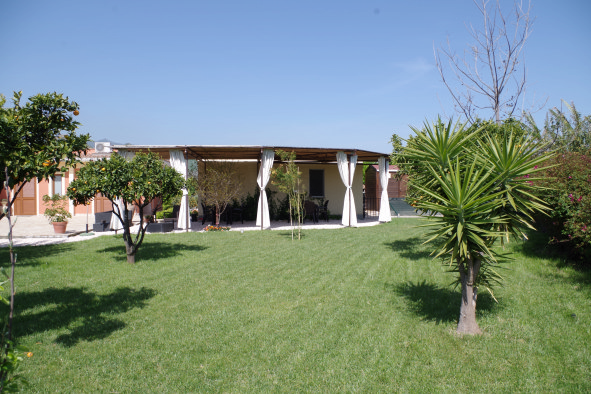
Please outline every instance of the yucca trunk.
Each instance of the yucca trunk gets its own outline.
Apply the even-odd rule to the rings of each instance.
[[[474,260],[470,259],[465,262],[460,262],[459,267],[462,291],[460,314],[457,329],[457,333],[474,335],[482,333],[476,320],[477,292],[477,288],[475,284],[480,268],[481,263],[480,260]]]

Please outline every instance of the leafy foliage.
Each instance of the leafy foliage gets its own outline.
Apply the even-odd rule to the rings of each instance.
[[[153,200],[157,198],[165,200],[180,193],[184,183],[184,179],[177,171],[163,163],[155,153],[139,153],[130,161],[115,153],[110,157],[98,161],[90,162],[79,171],[77,179],[69,184],[67,195],[76,204],[88,204],[99,192],[113,203],[113,211],[123,226],[123,238],[125,242],[129,262],[134,262],[134,257],[143,240],[147,225],[146,223],[141,222],[137,233],[133,239],[130,231],[130,207],[134,206],[138,207],[140,217],[143,217],[143,209]],[[125,206],[122,213],[116,203],[118,198],[123,200]]]
[[[436,241],[438,245],[432,254],[443,259],[459,274],[457,283],[461,284],[463,293],[466,287],[484,285],[492,293],[491,286],[502,279],[493,267],[498,261],[498,252],[493,247],[497,239],[508,240],[512,236],[520,238],[526,237],[525,229],[532,229],[533,213],[548,210],[542,201],[533,194],[540,187],[534,184],[533,174],[541,171],[540,164],[547,159],[537,155],[540,145],[524,135],[516,137],[510,127],[505,130],[488,123],[475,130],[465,127],[461,124],[444,123],[439,119],[432,125],[425,123],[422,130],[413,128],[415,134],[400,154],[399,162],[404,164],[409,174],[409,197],[416,209],[427,215],[431,223],[424,225],[431,229],[427,242]]]
[[[542,196],[553,208],[548,218],[541,218],[545,224],[544,229],[550,233],[550,243],[556,246],[560,246],[572,257],[588,261],[591,256],[591,155],[575,152],[571,152],[554,156],[547,164],[552,166],[545,170],[545,178],[539,182],[541,186],[545,186]]]
[[[585,153],[591,150],[591,115],[584,116],[578,111],[573,103],[569,104],[563,100],[564,104],[568,110],[568,113],[556,107],[549,110],[545,120],[543,129],[540,129],[537,125],[531,114],[526,114],[526,119],[532,134],[546,144],[548,150],[552,150],[561,153],[574,152]]]
[[[46,205],[50,206],[45,210],[44,215],[48,218],[50,223],[57,222],[67,222],[67,219],[73,217],[67,209],[67,196],[58,195],[57,193],[52,196],[46,195],[43,196],[43,200]]]
[[[72,118],[79,113],[79,105],[58,93],[39,94],[29,98],[24,107],[20,103],[23,92],[15,92],[13,98],[13,107],[5,108],[6,99],[0,95],[0,166],[3,170],[0,176],[0,190],[4,189],[6,179],[8,188],[12,188],[20,184],[8,205],[10,208],[24,183],[34,178],[47,179],[60,171],[65,171],[87,150],[88,135],[77,135],[76,130],[80,124]],[[5,213],[0,213],[0,219],[4,217]],[[8,176],[4,175],[6,167]]]

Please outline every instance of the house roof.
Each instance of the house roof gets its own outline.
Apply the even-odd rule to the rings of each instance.
[[[111,145],[112,148],[118,150],[125,150],[137,152],[147,152],[149,151],[157,153],[164,159],[169,159],[169,150],[178,150],[185,151],[188,155],[189,159],[206,160],[259,160],[263,149],[281,150],[291,152],[295,152],[297,162],[313,162],[332,163],[336,162],[336,152],[342,151],[348,154],[356,154],[358,157],[358,161],[368,162],[376,162],[380,156],[388,156],[389,154],[356,149],[318,148],[302,147],[269,146],[247,145],[238,145],[234,146],[228,145]]]

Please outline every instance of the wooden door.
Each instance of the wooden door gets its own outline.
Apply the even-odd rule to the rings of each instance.
[[[14,204],[14,215],[36,215],[36,189],[35,180],[26,183],[16,198]],[[15,188],[16,191],[20,185],[17,185]]]
[[[112,209],[112,205],[111,201],[99,193],[95,196],[94,201],[94,211],[95,213],[111,211]]]

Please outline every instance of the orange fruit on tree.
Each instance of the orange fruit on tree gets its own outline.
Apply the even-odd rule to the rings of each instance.
[[[78,110],[74,110],[73,113],[76,117],[77,116],[79,115],[79,111]]]

